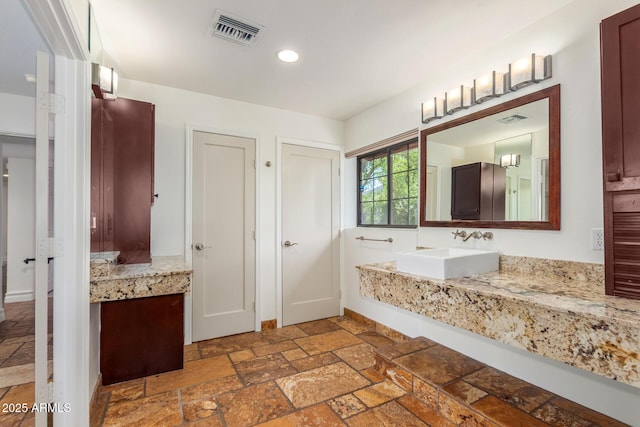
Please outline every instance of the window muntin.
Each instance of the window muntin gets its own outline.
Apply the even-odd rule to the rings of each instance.
[[[417,138],[369,154],[358,157],[358,225],[365,226],[388,226],[413,227],[418,224],[419,205],[418,146]]]

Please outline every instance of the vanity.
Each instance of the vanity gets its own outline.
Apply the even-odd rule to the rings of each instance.
[[[640,388],[640,306],[637,301],[605,295],[605,267],[601,264],[499,255],[498,266],[491,271],[465,272],[454,277],[443,275],[439,279],[418,270],[407,272],[404,266],[393,261],[358,266],[359,288],[361,295],[590,372]],[[437,125],[423,128],[420,133],[421,169],[420,226],[481,229],[560,230],[560,85],[555,85]],[[466,201],[485,198],[490,202],[489,191],[479,191],[463,199],[456,190],[457,185],[478,188],[476,174],[458,174],[461,166],[471,170],[471,166],[484,164],[504,169],[504,194],[497,195],[505,205],[497,209],[502,217],[494,217],[474,215],[481,207]],[[455,231],[454,238],[468,239],[466,232]],[[467,208],[463,215],[457,207],[461,199]],[[450,251],[445,255],[452,258],[461,256]],[[484,235],[476,230],[471,236],[479,238]]]
[[[397,271],[395,261],[359,266],[360,295],[425,316],[578,368],[640,388],[640,307],[636,301],[604,295],[604,269],[602,265],[501,255],[498,271],[463,277],[441,280]]]
[[[124,98],[110,99],[92,98],[91,144],[91,220],[90,303],[100,303],[100,371],[105,385],[183,368],[184,324],[184,294],[190,291],[192,268],[184,262],[184,257],[159,257],[151,255],[151,210],[158,195],[154,189],[154,158],[155,106],[151,103]]]
[[[101,303],[100,363],[103,383],[105,385],[183,368],[184,324],[184,294],[190,291],[192,268],[180,257],[153,257],[150,264],[117,264],[118,252],[105,252],[91,254],[90,303]]]

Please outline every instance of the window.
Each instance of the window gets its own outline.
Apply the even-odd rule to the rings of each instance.
[[[399,144],[358,157],[358,225],[365,226],[382,226],[413,227],[418,224],[418,209],[419,187],[418,164],[418,143],[417,138]]]

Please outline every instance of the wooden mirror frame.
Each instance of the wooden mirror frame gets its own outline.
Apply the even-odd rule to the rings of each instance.
[[[468,115],[439,125],[424,129],[420,133],[420,227],[450,227],[483,228],[522,229],[531,230],[560,230],[560,167],[561,163],[560,150],[560,84],[541,90]],[[548,221],[497,221],[475,220],[457,220],[445,221],[425,220],[427,149],[426,151],[427,136],[448,129],[542,99],[549,99],[549,182]]]

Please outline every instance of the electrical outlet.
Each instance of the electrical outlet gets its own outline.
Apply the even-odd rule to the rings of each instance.
[[[603,250],[604,248],[604,233],[603,229],[599,228],[595,228],[591,230],[591,242],[592,250]]]

